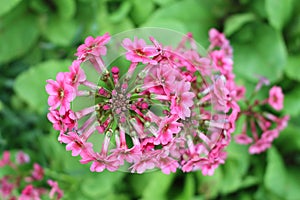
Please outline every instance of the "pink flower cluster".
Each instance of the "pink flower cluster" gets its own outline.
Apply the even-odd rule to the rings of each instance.
[[[110,171],[123,170],[140,173],[156,168],[167,174],[180,169],[184,172],[199,170],[205,175],[212,175],[217,167],[225,162],[226,156],[225,148],[231,140],[231,134],[235,129],[235,122],[239,116],[240,108],[237,101],[243,98],[246,89],[235,84],[233,70],[232,49],[229,42],[222,33],[212,28],[209,33],[210,45],[206,55],[202,55],[198,52],[197,45],[190,33],[184,36],[176,46],[165,46],[153,37],[149,37],[149,44],[142,38],[134,37],[134,39],[124,38],[121,43],[114,46],[124,47],[127,66],[111,63],[107,64],[110,40],[110,34],[106,34],[95,38],[89,36],[83,44],[78,47],[76,54],[77,58],[70,67],[68,72],[61,72],[57,74],[56,80],[47,80],[46,90],[49,95],[48,103],[50,107],[48,117],[54,129],[60,131],[58,140],[66,145],[66,150],[71,151],[73,156],[80,156],[82,164],[91,163],[90,171],[100,172],[106,169]],[[273,96],[270,102],[276,108],[280,107],[280,96]],[[92,81],[89,76],[91,70],[99,76],[98,82]],[[93,99],[92,105],[78,106],[85,97],[89,101]]]
[[[258,108],[263,106],[267,104],[277,111],[280,111],[283,107],[283,100],[284,96],[280,87],[274,85],[269,92],[269,97],[263,101],[255,100],[251,105],[248,100],[246,102],[248,107],[244,110],[241,111],[240,115],[244,115],[246,116],[244,124],[243,123],[242,133],[235,136],[235,141],[240,144],[251,144],[249,150],[249,154],[258,154],[266,150],[271,147],[273,140],[277,138],[279,134],[286,126],[289,119],[288,115],[280,117],[273,113],[268,112]],[[262,78],[257,85],[255,93],[257,92],[263,84],[266,84],[265,78]]]
[[[44,169],[38,164],[34,162],[33,170],[29,176],[25,175],[23,171],[20,168],[24,165],[30,162],[30,158],[27,154],[20,150],[15,156],[15,162],[11,161],[11,153],[8,151],[4,151],[2,158],[0,161],[0,168],[6,167],[11,168],[10,172],[14,172],[9,174],[3,173],[4,177],[0,177],[0,199],[7,200],[39,200],[46,195],[49,194],[50,199],[57,200],[61,199],[63,195],[63,191],[58,187],[58,183],[49,179],[47,184],[51,187],[51,191],[49,193],[49,189],[41,187],[34,186],[38,182],[42,181],[44,177]],[[24,184],[27,185],[20,191],[19,191]]]

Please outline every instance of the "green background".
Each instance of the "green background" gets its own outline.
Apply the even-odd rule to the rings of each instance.
[[[58,181],[65,193],[64,199],[87,199],[129,200],[133,199],[152,200],[176,199],[183,200],[223,199],[260,200],[298,200],[300,195],[300,82],[300,1],[296,0],[152,0],[126,0],[122,1],[104,0],[0,0],[0,152],[7,150],[13,151],[21,149],[30,154],[32,162],[37,162],[46,168],[46,175]],[[57,132],[53,130],[46,117],[47,109],[47,95],[44,88],[48,78],[55,78],[57,71],[65,71],[75,57],[76,48],[88,35],[97,36],[109,31],[112,35],[135,27],[161,27],[173,29],[183,33],[192,32],[197,41],[207,47],[208,43],[208,30],[213,27],[224,32],[234,47],[234,68],[237,83],[251,89],[257,81],[256,75],[266,76],[273,84],[282,86],[285,94],[285,107],[281,114],[288,114],[292,117],[288,126],[280,135],[271,149],[259,155],[248,155],[248,147],[231,143],[226,164],[218,168],[213,177],[205,177],[199,172],[165,175],[158,171],[141,175],[116,172],[91,173],[88,165],[80,165],[77,158],[73,158],[70,152],[66,152],[64,146],[57,142]],[[268,89],[262,89],[262,96],[268,96]]]

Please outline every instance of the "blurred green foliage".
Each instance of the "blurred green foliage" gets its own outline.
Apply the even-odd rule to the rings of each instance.
[[[300,102],[300,1],[294,0],[123,0],[0,0],[0,124],[0,151],[11,149],[22,149],[31,155],[32,159],[47,168],[46,175],[57,180],[65,192],[65,199],[88,199],[127,200],[131,199],[156,200],[172,199],[183,200],[223,199],[260,200],[297,200],[300,195]],[[225,32],[234,47],[234,55],[236,79],[239,84],[252,88],[257,80],[256,75],[264,75],[274,84],[282,86],[286,95],[284,113],[291,116],[289,126],[283,131],[273,147],[261,155],[250,156],[247,152],[247,147],[232,143],[228,150],[228,158],[226,164],[218,168],[213,177],[203,177],[200,171],[188,174],[179,173],[166,176],[160,172],[152,172],[141,175],[116,172],[91,173],[86,165],[80,165],[77,158],[73,158],[56,139],[58,134],[53,131],[45,116],[47,112],[47,97],[44,88],[46,79],[55,78],[56,72],[66,70],[72,59],[77,47],[89,35],[95,36],[108,32],[112,34],[137,27],[145,26],[170,28],[184,33],[191,32],[199,43],[208,46],[208,28],[215,27]]]

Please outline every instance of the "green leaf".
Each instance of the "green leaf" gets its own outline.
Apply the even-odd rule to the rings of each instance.
[[[38,27],[37,20],[34,16],[30,15],[26,15],[26,16],[21,17],[13,22],[13,25],[9,25],[3,28],[4,29],[0,31],[0,63],[5,63],[10,61],[16,58],[21,56],[29,51],[29,50],[36,42],[38,38],[39,32]]]
[[[180,192],[180,195],[176,197],[176,200],[188,199],[192,199],[194,195],[195,191],[195,182],[193,176],[193,174],[187,174],[185,177],[185,181],[183,190],[184,191]]]
[[[151,180],[147,186],[145,186],[145,188],[143,192],[142,200],[154,200],[152,199],[159,200],[166,200],[168,199],[166,195],[168,190],[171,185],[173,178],[174,180],[175,175],[172,173],[169,175],[164,174],[161,172],[155,172],[151,178]]]
[[[142,174],[133,174],[129,177],[130,181],[129,183],[131,188],[132,188],[135,196],[142,196],[143,192],[146,188],[146,187],[152,179],[153,176],[155,176],[155,173],[146,173]],[[137,184],[138,183],[140,184]]]
[[[289,56],[287,62],[285,69],[285,72],[288,77],[294,80],[300,81],[300,56]]]
[[[240,14],[236,14],[231,16],[227,18],[225,22],[224,33],[228,36],[232,35],[234,33],[238,30],[244,25],[249,22],[255,20],[255,18],[254,14],[250,13],[244,13]]]
[[[139,25],[140,24],[146,21],[148,17],[152,14],[154,9],[154,5],[152,1],[148,1],[134,0],[133,3],[133,8],[131,14],[135,23]]]
[[[229,146],[227,148],[228,155],[228,159],[229,159],[236,162],[238,168],[236,172],[237,173],[241,176],[245,175],[247,172],[249,167],[250,161],[250,156],[248,152],[248,148],[247,146],[238,144],[234,142],[231,142]],[[225,164],[226,166],[226,161]],[[243,120],[242,118],[241,120]],[[241,156],[242,155],[244,156]]]
[[[284,102],[284,107],[283,109],[285,113],[290,115],[291,116],[298,116],[296,115],[300,114],[300,106],[299,102],[300,96],[300,88],[298,87],[297,86],[294,90],[285,95]]]
[[[132,6],[131,2],[127,1],[124,1],[118,9],[118,10],[111,14],[110,14],[109,18],[111,22],[115,23],[119,23],[120,22],[126,18],[128,14],[129,13]]]
[[[14,84],[14,89],[17,95],[22,99],[35,111],[40,113],[44,113],[47,109],[47,100],[48,96],[45,91],[46,79],[55,79],[57,73],[61,71],[67,71],[67,67],[71,65],[71,60],[58,61],[60,60],[50,60],[32,67],[18,76]]]
[[[59,46],[66,46],[70,45],[73,41],[74,40],[77,29],[76,23],[73,19],[69,19],[65,20],[61,19],[56,16],[52,16],[49,20],[43,31],[43,35],[54,44],[58,45]]]
[[[223,175],[221,167],[218,167],[215,171],[213,175],[214,176],[203,176],[202,172],[201,171],[197,171],[196,174],[199,181],[199,186],[197,189],[203,196],[204,198],[202,199],[213,199],[217,197],[219,195],[220,191],[223,187],[223,179],[224,173]],[[213,188],[212,186],[213,184]]]
[[[224,176],[222,180],[222,185],[224,186],[220,188],[221,193],[224,194],[228,194],[236,191],[240,188],[242,181],[242,177],[240,172],[238,171],[240,170],[239,165],[236,160],[231,159],[227,159],[225,163],[222,167],[224,170],[223,172]]]
[[[191,0],[182,1],[176,2],[165,7],[162,7],[156,10],[156,12],[141,26],[146,27],[157,27],[170,28],[174,30],[179,31],[185,34],[188,32],[192,32],[195,38],[200,44],[205,46],[208,45],[208,30],[216,24],[215,19],[214,13],[210,11],[215,9],[214,8],[215,5],[211,1],[205,0],[201,1]]]
[[[265,175],[264,180],[264,184],[266,188],[267,189],[273,193],[281,197],[285,197],[286,179],[286,171],[283,160],[278,152],[275,147],[273,147],[268,150],[267,155],[267,166]]]
[[[286,184],[285,199],[288,200],[294,200],[299,198],[300,194],[300,189],[299,191],[300,185],[300,181],[299,183],[300,177],[299,168],[297,167],[289,167],[287,171],[287,179]]]
[[[283,70],[286,63],[287,58],[287,54],[284,42],[281,34],[276,31],[271,27],[260,23],[251,23],[253,24],[246,25],[245,28],[252,32],[252,36],[250,40],[242,42],[237,42],[233,37],[234,59],[235,66],[234,71],[237,75],[245,78],[253,82],[257,83],[257,76],[264,76],[272,82],[274,82],[280,79],[283,73]],[[239,32],[234,36],[237,37],[244,31]]]
[[[291,16],[292,6],[293,0],[266,0],[265,4],[267,15],[269,22],[275,29],[280,30],[282,29],[290,17]]]
[[[291,154],[297,151],[300,151],[300,144],[299,129],[300,127],[294,125],[290,122],[286,128],[280,133],[280,137],[279,138],[276,142],[276,145],[280,148],[283,153],[284,154],[288,154],[293,155]]]
[[[81,189],[84,194],[88,197],[92,198],[93,199],[107,199],[106,196],[114,192],[114,185],[120,183],[121,179],[123,178],[125,174],[121,172],[112,172],[104,171],[100,173],[95,173],[91,174],[84,179],[81,185]]]
[[[4,15],[9,12],[23,0],[8,0],[10,1],[4,0],[0,0],[0,18],[3,14]]]
[[[58,15],[63,19],[71,19],[74,15],[76,11],[76,2],[73,0],[54,0],[55,5],[56,4],[58,11]]]

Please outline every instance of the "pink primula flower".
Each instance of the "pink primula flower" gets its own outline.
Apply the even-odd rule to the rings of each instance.
[[[144,64],[150,63],[151,64],[157,64],[157,61],[156,61],[150,58],[159,54],[158,53],[155,47],[151,46],[147,46],[144,40],[142,39],[138,39],[136,36],[132,42],[129,38],[124,39],[122,43],[122,45],[127,51],[126,55],[126,59],[127,59],[133,62],[141,62]]]
[[[60,200],[63,196],[63,192],[59,187],[57,182],[52,180],[48,180],[47,182],[49,185],[50,187],[51,185],[51,192],[50,190],[49,195],[50,199],[54,199],[55,194],[57,194],[56,199],[56,200]]]
[[[4,199],[8,199],[8,197],[12,194],[13,190],[14,189],[16,185],[15,185],[12,183],[10,183],[9,178],[8,176],[4,176],[4,177],[0,179],[0,197],[3,197]]]
[[[150,87],[149,91],[158,94],[165,94],[169,96],[174,86],[174,83],[178,74],[178,73],[168,65],[161,65],[157,67],[152,67],[149,72],[150,75],[144,78],[144,87]]]
[[[186,82],[183,80],[178,82],[175,82],[174,86],[175,88],[175,95],[171,100],[171,112],[172,114],[176,114],[182,119],[184,119],[191,116],[191,112],[190,107],[192,107],[194,103],[193,100],[193,99],[195,96],[196,95],[192,92],[190,92],[191,84],[190,82]]]
[[[178,161],[174,159],[169,157],[168,154],[166,154],[164,155],[158,156],[157,161],[158,161],[158,165],[160,166],[157,166],[161,169],[164,174],[170,174],[171,172],[175,173],[177,169],[179,166],[179,165]]]
[[[16,156],[16,163],[19,164],[29,163],[30,162],[30,158],[28,154],[24,153],[23,151],[19,151]]]
[[[64,132],[73,128],[77,126],[77,122],[73,111],[69,110],[63,115],[62,116],[60,115],[58,110],[50,110],[48,114],[47,115],[48,120],[53,124],[53,128],[62,132]]]
[[[33,185],[29,184],[31,185],[28,185],[23,189],[20,198],[19,196],[19,200],[41,200],[40,195],[41,195],[41,191],[39,191],[39,189],[33,187]]]
[[[264,139],[260,139],[258,140],[253,144],[250,146],[249,151],[250,154],[260,154],[260,153],[265,151],[267,149],[271,147],[271,143]]]
[[[49,95],[50,95],[48,99],[48,103],[51,108],[49,109],[53,110],[59,107],[60,106],[59,112],[62,116],[63,115],[67,112],[66,111],[70,109],[70,103],[75,97],[75,91],[73,87],[66,82],[66,73],[62,72],[58,73],[56,77],[56,81],[52,80],[47,80],[46,90]]]
[[[32,178],[35,180],[42,180],[44,176],[44,170],[39,164],[35,163],[34,164],[34,169],[32,173]]]
[[[224,51],[220,50],[216,50],[212,52],[211,51],[210,55],[216,68],[220,70],[220,72],[226,76],[227,76],[231,73],[233,65],[233,61],[232,58],[228,57],[225,53]]]
[[[3,166],[10,165],[11,164],[10,157],[10,152],[8,151],[4,151],[2,159],[0,161],[0,167],[5,167]]]
[[[110,37],[109,33],[105,33],[103,36],[99,36],[95,38],[91,37],[93,36],[88,36],[85,40],[84,44],[80,45],[77,49],[77,53],[75,55],[81,60],[85,60],[87,56],[92,55],[92,56],[96,56],[105,55],[107,50],[105,44],[109,43]]]
[[[173,134],[175,134],[179,133],[181,129],[180,126],[182,126],[182,124],[178,122],[177,123],[178,117],[175,115],[174,115],[170,117],[167,116],[162,119],[159,125],[158,134],[157,138],[153,141],[155,145],[160,144],[165,145],[170,142],[173,138]]]
[[[77,89],[78,85],[86,80],[86,76],[84,71],[83,70],[80,66],[81,62],[80,60],[74,60],[72,64],[69,68],[70,72],[67,72],[66,75],[66,82],[72,86]]]
[[[234,138],[236,143],[241,144],[249,144],[253,142],[253,139],[246,134],[238,134],[240,135],[236,135]]]
[[[282,109],[283,107],[283,102],[284,96],[282,92],[282,89],[281,88],[277,86],[274,86],[270,89],[269,94],[268,103],[276,110],[278,111]]]
[[[85,150],[92,147],[92,143],[88,143],[83,141],[82,138],[79,137],[77,133],[73,132],[69,132],[68,135],[64,134],[60,134],[59,139],[59,141],[67,144],[66,146],[66,150],[68,151],[72,151],[72,156],[77,156],[80,154],[84,153]]]

